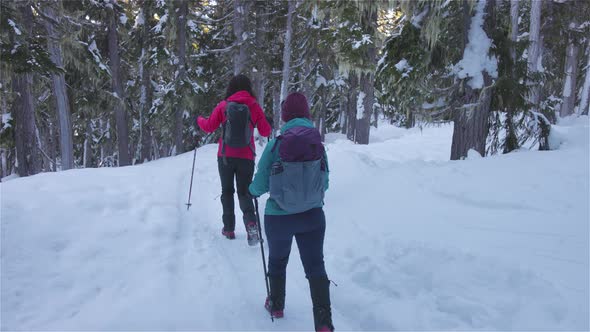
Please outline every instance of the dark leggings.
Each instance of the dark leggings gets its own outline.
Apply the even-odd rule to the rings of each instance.
[[[265,215],[264,225],[269,251],[269,263],[268,272],[269,276],[286,276],[286,270],[292,243],[293,236],[295,237],[304,269],[307,278],[314,277],[326,276],[323,255],[323,245],[326,225],[325,220],[325,216],[322,208],[315,208],[304,212],[290,215]]]
[[[252,181],[254,170],[254,160],[238,158],[226,158],[228,163],[224,163],[223,158],[218,157],[218,167],[222,189],[221,200],[223,208],[223,218],[224,229],[228,231],[235,231],[234,194],[234,177],[237,187],[237,191],[240,208],[243,214],[244,225],[250,222],[255,222],[254,207],[253,202],[249,195],[248,188]]]

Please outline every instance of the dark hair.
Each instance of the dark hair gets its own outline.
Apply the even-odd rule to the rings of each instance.
[[[252,88],[252,84],[250,80],[247,76],[241,74],[233,77],[230,81],[226,90],[226,94],[225,99],[229,98],[232,95],[239,91],[246,91],[255,98],[256,98]]]

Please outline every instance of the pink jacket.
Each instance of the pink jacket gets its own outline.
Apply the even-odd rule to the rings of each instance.
[[[236,102],[247,105],[251,113],[251,119],[257,128],[260,134],[265,137],[269,136],[271,132],[271,128],[261,108],[254,97],[250,95],[247,91],[239,91],[228,98],[227,101]],[[214,132],[220,125],[226,121],[225,112],[227,102],[223,100],[215,107],[210,117],[206,118],[199,116],[197,120],[197,123],[202,130],[209,133]],[[228,157],[238,158],[254,160],[254,155],[251,149],[255,149],[254,138],[251,138],[251,147],[233,148],[225,145],[225,156]],[[222,156],[221,152],[222,142],[222,137],[219,141],[218,156]]]

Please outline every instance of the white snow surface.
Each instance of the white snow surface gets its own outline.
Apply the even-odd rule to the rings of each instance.
[[[465,49],[462,60],[457,64],[455,69],[459,78],[464,78],[468,77],[472,78],[468,82],[471,88],[476,89],[481,89],[484,83],[483,76],[483,71],[486,71],[492,78],[498,78],[497,65],[497,60],[494,56],[490,56],[489,52],[492,42],[483,29],[486,0],[479,0],[476,9],[476,13],[472,19],[468,37],[468,43]]]
[[[381,123],[378,129],[372,128],[371,145],[356,145],[333,133],[326,136],[332,176],[324,205],[327,219],[325,261],[329,277],[339,285],[331,287],[334,323],[338,331],[385,330],[455,330],[588,330],[589,170],[588,117],[569,118],[553,128],[560,140],[559,151],[519,151],[505,155],[449,162],[452,124],[406,130]],[[234,242],[221,237],[220,187],[216,159],[217,146],[213,143],[197,150],[191,209],[187,211],[186,206],[193,152],[130,167],[73,170],[42,174],[1,183],[1,330],[110,331],[214,330],[219,331],[310,331],[313,327],[309,288],[295,247],[292,251],[288,271],[285,317],[272,323],[262,306],[266,295],[259,247],[248,247],[243,225],[238,221]],[[242,219],[236,205],[236,220]],[[261,210],[267,196],[260,198]]]

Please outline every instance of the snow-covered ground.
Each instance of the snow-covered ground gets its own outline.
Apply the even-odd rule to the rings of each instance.
[[[450,162],[451,126],[406,130],[383,125],[373,132],[370,146],[357,146],[334,134],[327,137],[331,171],[330,189],[326,198],[327,230],[325,248],[327,271],[339,287],[332,287],[333,313],[336,330],[589,330],[589,129],[588,117],[567,120],[554,128],[554,140],[561,148],[551,152],[521,151],[505,155]],[[11,180],[1,184],[1,330],[310,330],[313,326],[308,286],[295,247],[288,270],[285,318],[272,323],[262,307],[266,293],[259,247],[247,247],[243,226],[239,222],[235,242],[220,237],[221,219],[220,187],[217,172],[214,144],[198,149],[191,210],[185,208],[193,153],[132,167],[74,170]]]

